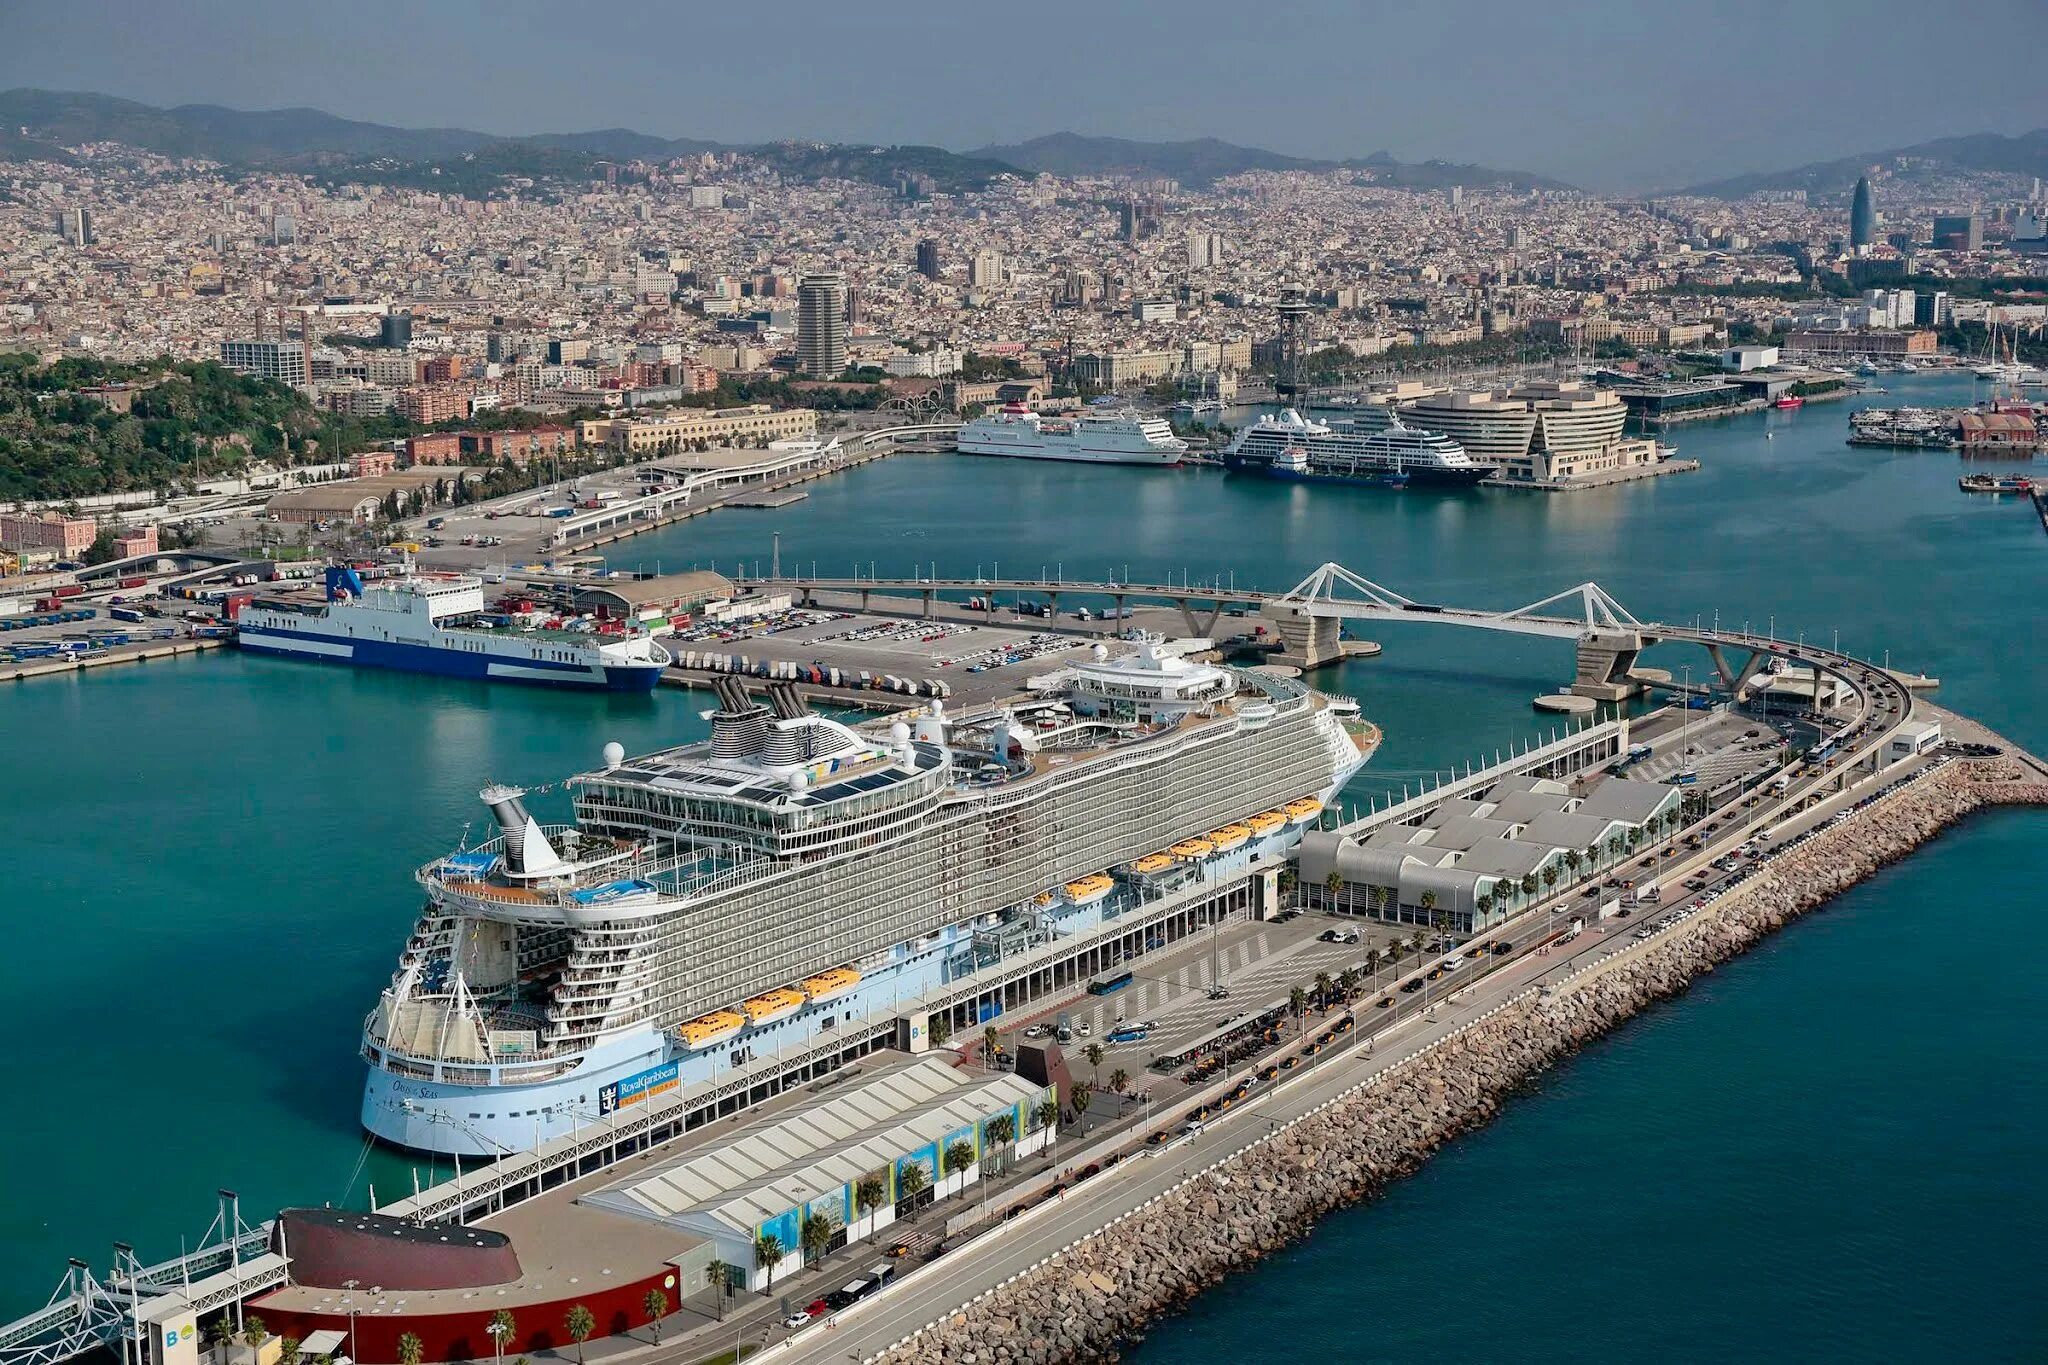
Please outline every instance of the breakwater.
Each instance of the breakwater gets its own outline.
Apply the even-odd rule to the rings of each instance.
[[[1469,1029],[1147,1205],[1104,1231],[920,1333],[886,1357],[894,1365],[929,1362],[1047,1362],[1111,1358],[1150,1321],[1257,1258],[1278,1250],[1336,1208],[1375,1197],[1453,1137],[1487,1122],[1514,1088],[1650,1004],[1683,991],[1695,978],[1988,804],[2048,804],[2040,773],[2003,759],[1952,763],[1789,849],[1735,891],[1649,943],[1606,959],[1543,997],[1526,993]]]

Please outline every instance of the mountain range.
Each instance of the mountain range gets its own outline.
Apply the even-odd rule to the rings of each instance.
[[[429,185],[453,192],[485,193],[509,176],[578,181],[601,173],[605,162],[659,161],[711,152],[744,152],[793,179],[844,178],[889,185],[908,175],[929,177],[941,191],[980,188],[1004,173],[1168,178],[1196,187],[1247,171],[1365,170],[1377,183],[1406,188],[1570,188],[1562,182],[1527,172],[1439,161],[1401,162],[1385,151],[1343,160],[1312,159],[1206,138],[1178,141],[1143,141],[1064,132],[961,152],[936,147],[795,141],[743,144],[655,136],[624,128],[508,137],[459,128],[407,128],[356,120],[309,108],[250,111],[200,104],[163,108],[95,93],[22,88],[0,92],[0,160],[70,160],[66,147],[111,141],[168,156],[204,159],[236,167],[300,172],[335,181],[349,179]],[[2048,177],[2048,128],[2012,137],[1990,134],[1954,137],[1695,186],[1681,193],[1732,199],[1769,188],[1843,192],[1871,165],[1923,162],[1937,169],[1993,171]]]
[[[1941,138],[1909,146],[1810,163],[1786,170],[1748,174],[1695,186],[1679,193],[1699,196],[1733,199],[1768,190],[1804,190],[1821,195],[1847,192],[1872,166],[1925,162],[1933,170],[1999,172],[2048,178],[2048,128],[2012,136],[1987,133]]]
[[[1013,145],[954,152],[941,148],[790,142],[741,145],[686,138],[664,138],[622,128],[508,137],[456,128],[405,128],[345,118],[308,107],[248,112],[214,105],[153,106],[94,93],[20,89],[0,92],[0,160],[67,159],[64,147],[112,141],[167,156],[196,158],[242,166],[336,174],[347,171],[388,179],[408,167],[482,162],[493,174],[587,175],[602,161],[660,161],[712,151],[733,151],[766,158],[790,175],[808,178],[830,175],[888,183],[902,172],[929,175],[946,190],[977,186],[1006,173],[1172,178],[1194,186],[1249,170],[1328,170],[1346,167],[1368,170],[1382,183],[1418,188],[1562,185],[1528,173],[1440,162],[1402,163],[1385,152],[1345,161],[1307,159],[1208,138],[1173,142],[1147,142],[1061,132]]]

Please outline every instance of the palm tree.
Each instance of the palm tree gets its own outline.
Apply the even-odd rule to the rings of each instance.
[[[1105,1050],[1101,1044],[1091,1042],[1084,1050],[1084,1058],[1090,1065],[1092,1078],[1099,1081],[1099,1068],[1106,1055]]]
[[[856,1187],[856,1207],[863,1216],[870,1214],[882,1204],[887,1196],[888,1182],[885,1174],[878,1170],[861,1178]]]
[[[1432,927],[1436,927],[1437,921],[1433,912],[1438,902],[1435,891],[1425,890],[1418,900],[1418,904],[1423,913],[1425,922],[1429,923]]]
[[[1289,1010],[1298,1020],[1304,1015],[1307,998],[1307,993],[1301,986],[1297,985],[1291,989],[1289,999]]]
[[[514,1335],[516,1328],[514,1317],[509,1310],[499,1309],[492,1314],[485,1331],[493,1340],[495,1358],[502,1365],[504,1342]]]
[[[1314,980],[1314,987],[1315,995],[1319,1003],[1325,1006],[1333,999],[1335,992],[1335,984],[1333,979],[1327,971],[1318,972]]]
[[[253,1360],[256,1351],[268,1338],[268,1333],[261,1318],[251,1314],[245,1320],[244,1327],[240,1335],[241,1340],[251,1348]],[[416,1361],[407,1365],[417,1365]]]
[[[1542,869],[1541,878],[1542,883],[1547,891],[1554,889],[1555,885],[1559,878],[1557,865],[1553,862]]]
[[[911,1205],[910,1218],[915,1219],[915,1199],[929,1184],[929,1176],[921,1162],[912,1162],[904,1165],[898,1177],[899,1202]]]
[[[1566,866],[1575,876],[1582,860],[1579,852],[1575,849],[1567,849],[1564,853],[1564,861]]]
[[[596,1320],[590,1309],[582,1303],[576,1303],[568,1312],[565,1318],[565,1329],[577,1348],[577,1358],[580,1365],[584,1360],[583,1346],[596,1327]]]
[[[767,1271],[767,1278],[764,1284],[764,1298],[772,1289],[772,1282],[775,1269],[785,1257],[785,1250],[779,1238],[773,1234],[760,1233],[755,1240],[752,1249],[755,1268]]]
[[[1094,1096],[1094,1087],[1086,1082],[1075,1082],[1070,1086],[1069,1093],[1070,1106],[1077,1119],[1086,1113]]]
[[[1493,907],[1493,898],[1490,892],[1480,892],[1475,899],[1475,909],[1482,919],[1486,918],[1490,913]]]
[[[1523,897],[1527,897],[1534,894],[1539,883],[1538,877],[1533,872],[1524,874],[1519,880],[1519,889]]]
[[[1584,853],[1584,859],[1589,869],[1597,872],[1602,850],[1599,841],[1595,841],[1588,846]]]
[[[666,1294],[659,1287],[648,1290],[642,1301],[642,1306],[653,1334],[655,1345],[660,1343],[662,1320],[669,1312],[669,1302]]]
[[[800,1242],[807,1265],[814,1265],[824,1254],[832,1239],[835,1229],[831,1221],[822,1215],[812,1213],[804,1215],[800,1225]]]
[[[951,1026],[944,1014],[931,1018],[928,1025],[928,1035],[931,1045],[935,1047],[943,1047],[951,1035]]]
[[[1326,877],[1324,883],[1330,906],[1334,908],[1345,883],[1342,874],[1334,868]]]
[[[1299,879],[1296,871],[1291,865],[1281,871],[1277,879],[1278,891],[1282,897],[1291,897],[1297,887]]]
[[[718,1319],[722,1322],[726,1300],[730,1292],[733,1268],[730,1264],[714,1258],[705,1267],[706,1286],[715,1289],[715,1299]]]
[[[958,1175],[968,1170],[974,1165],[976,1158],[974,1144],[965,1140],[954,1142],[946,1147],[942,1155],[945,1174],[949,1176]]]
[[[1347,1000],[1355,996],[1358,990],[1361,978],[1357,969],[1353,967],[1346,967],[1338,975],[1336,984],[1342,997]]]
[[[299,1365],[302,1353],[300,1338],[287,1336],[281,1339],[278,1365]]]
[[[1118,1098],[1117,1111],[1121,1115],[1123,1099],[1130,1083],[1129,1073],[1124,1068],[1116,1068],[1112,1072],[1109,1082],[1109,1091]]]
[[[1373,886],[1371,896],[1372,905],[1377,915],[1381,918],[1385,918],[1386,908],[1393,895],[1392,888],[1384,886]]]
[[[996,1060],[1000,1042],[999,1030],[992,1024],[984,1029],[982,1043],[983,1059],[984,1065],[993,1068],[996,1064]]]
[[[397,1352],[399,1365],[420,1365],[424,1354],[424,1344],[416,1334],[409,1331],[400,1335],[397,1342]]]
[[[1059,1105],[1055,1098],[1047,1098],[1038,1102],[1031,1113],[1036,1127],[1042,1129],[1053,1129],[1057,1127],[1059,1119]]]

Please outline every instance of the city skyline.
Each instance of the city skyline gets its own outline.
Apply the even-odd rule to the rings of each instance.
[[[2019,133],[2048,124],[2048,98],[2024,77],[2029,54],[2048,36],[2048,20],[2034,6],[1995,4],[1978,22],[2011,38],[1975,54],[1979,78],[2011,93],[1994,106],[1949,98],[1950,82],[1913,79],[1922,37],[1902,6],[1868,4],[1848,26],[1832,11],[1727,6],[1718,22],[1654,15],[1604,3],[1580,5],[1576,23],[1493,2],[1377,16],[1312,2],[1247,13],[1193,0],[1170,23],[1053,3],[1035,34],[1017,35],[973,15],[933,13],[900,32],[824,7],[799,2],[769,48],[745,14],[666,11],[644,21],[677,41],[641,43],[537,6],[482,7],[456,3],[423,13],[374,4],[338,13],[286,13],[245,5],[166,4],[144,13],[89,0],[56,13],[19,7],[0,14],[0,86],[89,89],[153,104],[207,103],[245,109],[311,106],[351,118],[415,127],[460,126],[505,136],[627,127],[651,134],[744,144],[790,138],[936,144],[961,152],[1061,131],[1163,141],[1210,137],[1302,157],[1344,159],[1385,151],[1404,161],[1438,159],[1534,172],[1598,191],[1650,191],[1975,132]],[[1894,73],[1880,102],[1868,98],[1875,71]],[[1259,97],[1283,68],[1287,101]]]

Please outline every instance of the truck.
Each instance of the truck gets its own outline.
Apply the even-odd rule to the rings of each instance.
[[[1575,939],[1583,933],[1585,926],[1585,921],[1583,917],[1577,917],[1572,920],[1570,927],[1563,936],[1564,941],[1570,941]]]
[[[1658,900],[1660,893],[1656,881],[1648,881],[1634,888],[1633,898],[1638,904]]]

